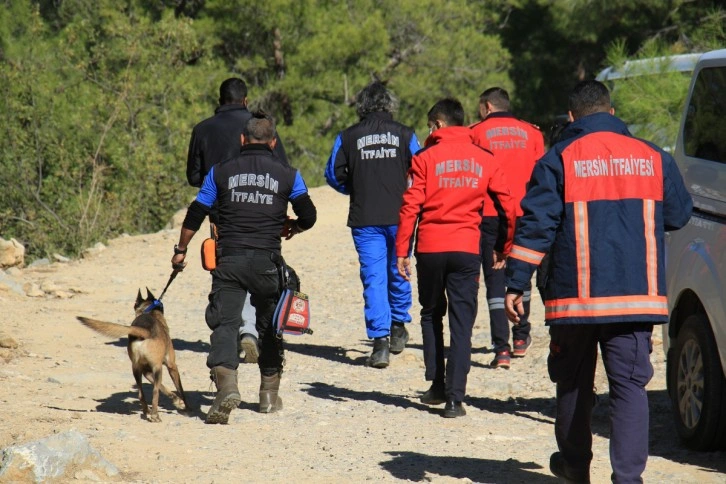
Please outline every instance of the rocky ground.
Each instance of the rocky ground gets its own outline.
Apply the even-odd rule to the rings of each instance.
[[[505,482],[555,482],[548,469],[549,456],[556,448],[553,432],[554,389],[546,373],[547,337],[541,301],[533,300],[534,343],[526,359],[514,360],[511,370],[491,369],[490,337],[482,287],[473,343],[474,347],[465,418],[443,419],[442,408],[422,405],[417,398],[425,389],[421,336],[417,322],[418,304],[414,303],[410,345],[382,371],[365,366],[372,345],[365,337],[357,259],[346,223],[347,200],[324,186],[310,191],[319,211],[319,223],[310,231],[283,243],[285,257],[301,276],[303,290],[311,296],[314,335],[287,338],[287,364],[281,391],[285,406],[281,413],[264,415],[256,412],[259,377],[256,365],[240,365],[239,380],[243,403],[231,415],[229,425],[206,425],[203,418],[214,396],[205,364],[209,334],[203,315],[211,278],[200,266],[198,252],[203,233],[191,244],[188,268],[171,284],[164,301],[184,387],[194,410],[190,416],[176,412],[168,399],[161,397],[161,423],[150,423],[142,417],[123,340],[112,340],[93,332],[76,321],[77,314],[128,325],[133,319],[132,306],[138,289],[147,287],[158,295],[169,277],[172,248],[178,237],[178,227],[146,235],[121,237],[91,251],[80,261],[59,262],[0,273],[0,406],[2,413],[0,448],[21,444],[73,429],[87,437],[93,447],[121,471],[115,477],[77,472],[74,479],[128,482],[359,482],[364,481]],[[675,433],[664,383],[665,363],[658,332],[652,360],[657,372],[648,388],[651,405],[651,457],[644,477],[647,482],[726,482],[726,456],[723,452],[699,453],[684,450]],[[593,482],[609,482],[607,386],[599,366],[597,391],[601,399],[594,416]]]

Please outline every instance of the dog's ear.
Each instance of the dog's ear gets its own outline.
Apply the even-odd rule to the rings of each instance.
[[[152,301],[156,299],[154,296],[147,287],[146,289],[147,293],[147,300],[152,300]]]
[[[140,289],[138,291],[136,300],[134,308],[138,308],[143,301],[144,301],[142,297]]]

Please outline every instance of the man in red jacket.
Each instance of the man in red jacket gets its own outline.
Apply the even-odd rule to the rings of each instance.
[[[517,218],[522,215],[520,203],[525,194],[527,185],[535,163],[544,153],[544,141],[541,132],[534,125],[518,119],[509,112],[510,106],[509,95],[505,89],[494,87],[484,91],[480,97],[480,114],[483,120],[471,127],[474,143],[492,152],[499,162],[510,185],[511,192],[515,202]],[[482,262],[487,294],[492,342],[495,353],[495,357],[491,364],[492,367],[510,368],[510,357],[524,357],[531,342],[529,315],[530,307],[531,285],[523,294],[523,302],[525,313],[521,319],[521,323],[512,329],[513,345],[509,345],[509,325],[504,309],[505,287],[505,276],[503,268],[495,269],[491,257],[498,235],[498,218],[493,199],[486,199],[481,227]]]
[[[396,240],[397,265],[399,273],[408,280],[411,273],[409,256],[415,227],[417,232],[415,254],[417,261],[418,287],[426,373],[425,379],[432,382],[430,389],[422,395],[421,402],[430,405],[445,403],[444,417],[458,417],[466,414],[462,402],[465,396],[467,375],[470,369],[472,328],[476,317],[480,267],[480,224],[485,197],[492,197],[499,212],[500,237],[491,257],[496,268],[502,268],[512,242],[515,217],[515,206],[503,173],[492,153],[473,144],[470,129],[464,126],[464,111],[460,102],[454,99],[445,99],[436,103],[428,113],[428,125],[431,131],[424,148],[413,157],[407,190],[404,194]],[[450,347],[448,363],[444,362],[443,318],[449,306]]]

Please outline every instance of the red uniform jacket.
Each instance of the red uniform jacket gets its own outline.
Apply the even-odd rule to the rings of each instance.
[[[536,161],[544,155],[544,141],[541,133],[534,125],[518,119],[508,112],[496,112],[489,115],[482,121],[471,127],[474,143],[493,152],[500,164],[510,185],[512,196],[515,200],[517,216],[523,215],[520,204],[526,192],[527,185]],[[497,212],[492,200],[485,201],[484,216],[496,216]]]
[[[502,170],[492,153],[473,144],[469,127],[454,127],[439,128],[427,139],[426,147],[414,156],[409,174],[409,186],[403,197],[396,242],[397,257],[406,257],[410,252],[413,233],[417,222],[416,253],[457,252],[480,253],[480,226],[484,202],[488,195],[493,199],[500,219],[500,233],[499,242],[495,249],[508,255],[512,242],[515,218],[515,204]]]

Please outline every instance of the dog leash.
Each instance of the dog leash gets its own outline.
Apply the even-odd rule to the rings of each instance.
[[[181,269],[175,266],[165,287],[157,300],[161,301],[168,288],[179,272],[181,272]]]
[[[145,309],[143,313],[148,313],[155,309],[160,309],[163,313],[163,304],[161,301],[168,288],[177,275],[182,270],[184,266],[175,265],[167,283],[160,296],[152,302],[152,304]]]

